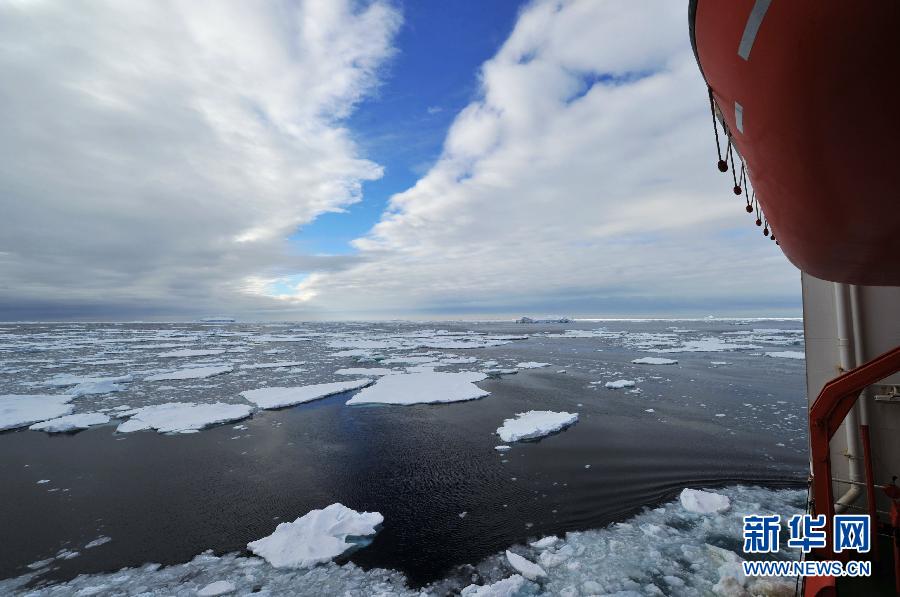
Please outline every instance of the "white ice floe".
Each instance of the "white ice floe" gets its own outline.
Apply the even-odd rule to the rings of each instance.
[[[69,414],[75,407],[69,404],[75,397],[71,395],[0,395],[0,431],[28,426],[34,423],[56,418]]]
[[[133,375],[128,375],[112,377],[103,377],[87,376],[68,374],[59,374],[44,382],[35,385],[58,387],[73,386],[83,386],[86,388],[90,386],[101,386],[104,384],[115,384],[131,382],[133,379]],[[81,392],[85,394],[90,392]]]
[[[505,420],[502,426],[497,429],[497,433],[504,442],[511,442],[539,438],[559,431],[577,422],[578,418],[578,413],[546,411],[531,411],[516,414],[516,418]]]
[[[188,403],[168,403],[137,408],[124,414],[130,418],[118,426],[117,432],[125,433],[154,429],[160,433],[189,433],[218,424],[231,422],[243,419],[251,415],[254,409],[248,405],[219,403],[206,404]]]
[[[402,372],[384,368],[369,368],[358,367],[354,368],[343,368],[335,371],[335,375],[357,376],[361,375],[365,376],[378,377],[386,375],[392,375],[399,374]]]
[[[509,339],[497,337],[492,338],[486,337],[471,338],[451,340],[429,340],[423,341],[418,345],[424,348],[445,349],[453,350],[460,349],[472,349],[493,347],[508,344],[514,339],[519,339],[519,337],[510,337]]]
[[[346,404],[361,404],[376,403],[402,405],[429,403],[443,403],[478,399],[490,394],[473,383],[486,379],[486,375],[479,372],[444,373],[440,372],[421,372],[398,375],[384,376],[373,385],[363,390],[349,400]]]
[[[440,359],[440,363],[444,365],[459,364],[471,364],[476,362],[479,360],[475,357],[457,357],[446,357]]]
[[[227,349],[181,349],[177,350],[171,351],[158,354],[157,356],[166,358],[185,357],[212,356],[225,353]]]
[[[504,452],[502,451],[507,451],[511,449],[511,446],[505,445],[498,445],[493,448],[497,451]]]
[[[357,356],[355,353],[363,354],[375,350],[412,348],[410,344],[393,339],[378,340],[364,339],[343,339],[331,340],[327,342],[328,346],[333,348],[348,349],[336,353],[332,353],[332,356]]]
[[[305,361],[275,361],[277,362],[245,364],[241,365],[241,370],[248,370],[272,368],[293,367],[302,365],[306,363]]]
[[[520,362],[515,366],[519,369],[527,369],[540,368],[550,366],[550,363],[536,362]]]
[[[144,381],[185,380],[188,379],[203,379],[233,371],[233,365],[229,364],[216,364],[216,365],[189,367],[172,371],[151,375],[145,378]]]
[[[529,580],[535,581],[539,579],[547,576],[545,570],[538,565],[523,557],[507,549],[505,555],[510,565],[523,576]]]
[[[57,387],[73,386],[92,379],[98,379],[79,375],[67,374],[59,374],[41,383],[36,383],[33,385]]]
[[[516,574],[488,585],[479,585],[471,584],[461,590],[460,597],[518,597],[523,594],[523,590],[528,582],[523,576]]]
[[[95,412],[96,413],[81,413],[68,415],[36,423],[30,426],[29,429],[37,431],[44,431],[48,433],[65,433],[85,429],[91,426],[105,424],[110,421],[110,417],[104,414]]]
[[[487,369],[482,369],[481,372],[491,377],[498,377],[504,375],[510,375],[517,374],[519,370],[514,368],[491,368]]]
[[[652,349],[651,352],[664,353],[697,352],[723,352],[759,349],[763,347],[754,344],[739,342],[728,342],[720,338],[714,337],[707,337],[694,340],[690,340],[683,342],[679,347]]]
[[[317,384],[291,387],[267,387],[241,392],[241,396],[263,409],[277,409],[308,402],[349,391],[360,389],[373,383],[373,379],[359,379],[349,381]]]
[[[383,516],[377,512],[358,512],[339,503],[334,503],[321,510],[313,510],[292,522],[280,523],[273,534],[248,544],[248,548],[255,554],[261,556],[276,568],[309,568],[329,561],[355,546],[359,545],[359,539],[373,535],[377,532],[376,527],[383,522]]]
[[[554,535],[550,535],[538,540],[529,543],[530,546],[534,548],[539,550],[543,550],[551,547],[557,544],[560,540],[560,538]]]
[[[374,357],[376,353],[372,350],[366,349],[351,349],[330,353],[329,357],[330,356],[337,357],[353,357],[360,359],[370,358]]]
[[[224,580],[220,580],[210,583],[197,591],[198,597],[216,597],[229,594],[234,592],[237,586],[232,582]]]
[[[110,542],[112,541],[112,538],[107,536],[101,536],[85,544],[84,549],[90,549],[95,548]]]
[[[306,342],[311,341],[311,338],[302,336],[275,335],[269,334],[264,334],[266,335],[253,336],[252,339],[255,342],[272,342],[276,343],[295,342]]]
[[[90,395],[95,394],[103,394],[123,391],[126,387],[120,384],[133,381],[133,375],[125,375],[125,376],[102,378],[88,378],[82,381],[77,385],[65,392],[74,396]]]
[[[382,363],[389,364],[419,364],[436,362],[438,360],[431,356],[405,356],[403,357],[395,357],[383,360]]]
[[[680,494],[679,499],[683,507],[688,511],[701,514],[720,513],[726,511],[731,505],[729,498],[727,496],[707,491],[685,488]]]
[[[631,363],[636,364],[659,365],[669,365],[676,364],[679,362],[674,359],[661,358],[657,357],[643,357],[636,359],[632,360]]]
[[[617,381],[606,382],[604,386],[608,389],[620,389],[634,387],[636,382],[632,380],[615,380]]]
[[[803,360],[805,359],[805,353],[798,351],[776,351],[774,352],[766,352],[765,354],[767,357],[792,359]]]

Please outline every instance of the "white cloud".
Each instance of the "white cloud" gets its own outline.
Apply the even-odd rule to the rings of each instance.
[[[0,2],[0,144],[3,215],[0,219],[0,308],[15,317],[16,309],[37,305],[59,306],[61,313],[77,314],[79,304],[103,315],[102,309],[168,312],[194,308],[215,311],[268,306],[265,299],[250,293],[261,280],[304,269],[328,270],[347,266],[347,259],[292,256],[283,240],[298,226],[360,199],[361,182],[381,176],[380,166],[360,157],[348,131],[339,123],[377,83],[380,67],[389,56],[401,16],[388,1],[314,0],[284,3],[230,1],[144,2],[66,0],[62,2]]]
[[[798,276],[774,245],[757,232],[726,177],[717,172],[706,91],[688,43],[686,12],[683,3],[640,1],[561,2],[548,0],[533,3],[521,15],[508,41],[482,68],[483,97],[463,109],[450,129],[441,159],[414,187],[393,197],[388,211],[368,235],[354,242],[364,259],[345,269],[311,276],[298,285],[298,298],[347,313],[405,314],[411,310],[462,312],[515,311],[533,305],[554,306],[584,312],[643,310],[693,305],[700,309],[750,304],[773,305],[798,303]]]

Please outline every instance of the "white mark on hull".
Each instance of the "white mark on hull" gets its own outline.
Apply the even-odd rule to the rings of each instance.
[[[743,106],[739,103],[735,101],[735,121],[737,130],[741,133],[745,132],[744,131],[743,120]]]
[[[749,56],[756,37],[764,17],[772,0],[756,0],[748,18],[738,49],[738,55],[745,60],[749,60]]]

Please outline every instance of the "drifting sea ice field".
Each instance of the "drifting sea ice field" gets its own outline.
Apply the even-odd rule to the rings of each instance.
[[[744,480],[726,472],[707,475],[719,485],[729,479],[751,482],[798,478],[805,458],[804,400],[795,387],[772,391],[758,373],[775,368],[791,381],[802,373],[802,332],[795,321],[736,321],[690,322],[579,322],[555,325],[449,323],[216,325],[178,324],[42,324],[0,325],[0,426],[19,430],[0,435],[0,442],[26,434],[78,430],[125,442],[132,433],[212,434],[228,423],[237,442],[260,442],[257,417],[276,433],[286,415],[272,408],[307,409],[320,402],[356,418],[398,422],[423,416],[440,420],[449,407],[483,414],[485,452],[508,476],[496,480],[510,485],[535,484],[559,468],[559,480],[533,491],[536,499],[559,500],[559,514],[478,543],[478,532],[462,540],[450,536],[447,559],[424,576],[379,543],[399,526],[429,526],[430,509],[403,521],[387,516],[373,544],[335,562],[304,570],[278,569],[232,544],[195,546],[194,554],[160,566],[96,555],[133,539],[96,533],[90,540],[109,539],[89,548],[64,537],[28,562],[4,561],[0,592],[16,591],[27,584],[50,594],[130,594],[142,587],[153,594],[194,594],[208,587],[275,594],[421,594],[542,594],[738,594],[753,588],[736,573],[739,513],[755,508],[785,514],[803,506],[800,492],[737,486],[714,490],[730,498],[732,507],[724,513],[696,514],[672,500],[678,480],[666,478],[660,489],[615,497],[593,495],[619,473],[592,482],[582,475],[603,474],[609,454],[598,454],[585,435],[624,415],[631,425],[656,426],[676,436],[698,426],[727,444],[750,435],[764,437],[733,458],[735,470],[751,457],[763,463]],[[497,431],[528,412],[558,413],[566,424],[548,426],[546,415],[533,433],[521,430],[504,441]],[[522,577],[504,554],[505,547],[542,567],[547,575],[535,582]],[[492,525],[479,511],[446,513],[481,532]],[[695,468],[681,482],[696,485],[709,465],[703,456],[693,456]],[[30,483],[56,495],[80,489],[37,480]],[[534,546],[535,533],[564,538]],[[273,532],[272,528],[242,538],[243,545]],[[124,563],[129,567],[117,573],[98,572]],[[141,561],[167,560],[155,551]],[[569,462],[560,461],[554,451],[565,449]],[[284,514],[291,521],[312,509]],[[455,441],[449,432],[430,441]],[[578,489],[554,496],[562,485]],[[413,451],[417,437],[402,438]],[[583,512],[609,510],[598,518]],[[512,442],[511,450],[489,449]]]

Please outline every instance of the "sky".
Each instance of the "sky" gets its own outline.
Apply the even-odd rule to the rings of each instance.
[[[799,273],[753,224],[725,176],[717,171],[707,94],[688,42],[686,3],[654,0],[413,1],[289,0],[261,3],[227,0],[141,2],[90,0],[0,0],[0,79],[11,83],[0,88],[0,320],[180,320],[223,315],[249,320],[506,318],[523,315],[598,317],[799,316]]]

